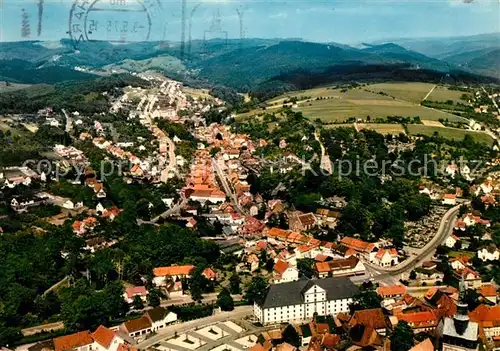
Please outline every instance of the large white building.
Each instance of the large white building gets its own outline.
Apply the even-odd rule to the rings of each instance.
[[[264,301],[261,305],[254,303],[254,315],[262,324],[285,323],[283,322],[310,320],[316,312],[319,315],[325,315],[336,314],[340,312],[347,312],[354,296],[359,292],[358,288],[346,277],[337,278],[315,279],[311,280],[307,279],[303,279],[292,282],[271,285]]]

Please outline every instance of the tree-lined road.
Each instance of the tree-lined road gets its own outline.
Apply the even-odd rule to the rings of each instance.
[[[465,202],[451,208],[446,212],[441,221],[435,236],[425,245],[417,255],[411,256],[406,260],[395,266],[391,267],[381,267],[365,262],[365,266],[369,267],[373,271],[375,271],[374,278],[375,281],[380,281],[413,270],[417,265],[431,257],[434,253],[438,246],[442,244],[451,233],[453,228],[454,223],[460,207],[464,204],[468,204],[471,202]]]

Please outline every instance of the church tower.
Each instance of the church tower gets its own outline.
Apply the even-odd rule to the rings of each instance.
[[[440,332],[442,340],[442,351],[478,351],[478,324],[469,320],[468,311],[468,305],[465,301],[465,287],[464,278],[462,277],[459,288],[459,298],[457,302],[457,310],[453,318],[447,316],[444,320],[444,324],[442,324]]]

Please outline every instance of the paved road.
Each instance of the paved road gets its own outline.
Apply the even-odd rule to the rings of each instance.
[[[164,219],[169,217],[174,214],[178,214],[183,207],[188,203],[188,199],[187,198],[183,198],[181,202],[175,205],[169,209],[149,221],[145,221],[138,219],[137,222],[139,225],[146,224],[153,224],[157,223],[160,219]]]
[[[212,159],[212,164],[221,182],[225,192],[231,199],[232,203],[234,204],[235,208],[241,215],[245,215],[245,213],[241,207],[239,205],[237,197],[232,190],[232,189],[228,183],[226,177],[224,173],[220,168],[216,160]]]
[[[438,85],[434,85],[431,89],[423,99],[424,102],[432,93],[437,86]]]
[[[330,159],[322,142],[321,141],[320,137],[317,132],[316,130],[314,133],[315,140],[316,139],[320,145],[321,151],[321,158],[320,165],[321,163],[321,168],[328,172],[330,175],[332,172],[332,164]]]
[[[416,256],[410,256],[408,259],[397,265],[392,267],[380,267],[367,263],[363,263],[368,267],[380,274],[374,276],[374,280],[379,281],[410,271],[415,268],[418,264],[432,256],[437,247],[443,243],[452,231],[455,219],[462,204],[458,205],[453,207],[446,212],[441,221],[436,234],[421,250]]]
[[[195,328],[209,324],[225,321],[232,319],[240,319],[250,315],[253,313],[253,306],[239,306],[230,312],[222,312],[208,317],[171,325],[160,331],[155,335],[148,339],[136,345],[137,348],[141,349],[145,349],[165,339],[172,337],[176,332],[180,334]]]

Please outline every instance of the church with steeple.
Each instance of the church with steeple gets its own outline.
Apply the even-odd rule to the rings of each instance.
[[[479,328],[478,323],[469,320],[468,311],[468,305],[465,301],[465,285],[463,276],[460,285],[459,298],[457,304],[457,309],[456,314],[452,317],[446,317],[440,326],[439,330],[441,338],[442,350],[445,351],[474,351],[478,350],[478,332]]]

